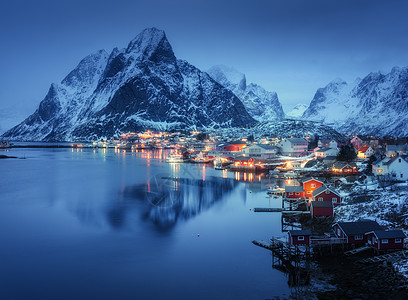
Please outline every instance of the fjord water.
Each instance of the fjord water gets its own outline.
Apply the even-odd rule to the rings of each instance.
[[[5,154],[27,159],[0,159],[1,174],[0,189],[0,266],[0,298],[5,299],[221,299],[262,299],[289,294],[286,276],[273,268],[270,251],[252,245],[251,240],[281,235],[280,214],[252,212],[253,207],[279,206],[278,201],[266,198],[265,184],[251,174],[235,174],[231,172],[216,170],[208,166],[188,164],[170,164],[165,162],[166,151],[131,152],[97,149],[12,149]]]

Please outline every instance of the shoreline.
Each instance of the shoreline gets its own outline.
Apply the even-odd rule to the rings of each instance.
[[[342,299],[346,298],[365,299],[404,299],[408,294],[408,280],[400,273],[394,269],[392,262],[388,261],[373,263],[366,265],[356,262],[364,257],[359,255],[354,257],[346,257],[342,256],[332,257],[325,257],[319,258],[317,262],[321,275],[325,275],[329,277],[327,281],[335,287],[335,290],[321,291],[316,292],[317,299]]]

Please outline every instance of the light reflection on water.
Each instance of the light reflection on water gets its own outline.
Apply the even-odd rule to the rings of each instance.
[[[13,149],[7,155],[26,156],[26,160],[4,160],[0,162],[3,178],[0,184],[0,233],[2,237],[0,287],[1,294],[9,299],[86,298],[154,299],[158,298],[191,299],[227,299],[270,298],[276,295],[288,294],[285,276],[271,268],[270,253],[251,244],[252,239],[265,239],[272,235],[281,235],[280,215],[256,214],[249,209],[270,205],[279,207],[280,203],[265,196],[265,184],[277,184],[268,182],[260,175],[216,170],[211,166],[187,164],[169,164],[164,162],[169,151],[117,151],[109,149]]]

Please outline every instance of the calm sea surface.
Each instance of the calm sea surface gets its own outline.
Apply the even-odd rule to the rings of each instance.
[[[94,149],[12,149],[1,154],[19,156],[27,159],[0,159],[0,298],[5,299],[262,299],[290,295],[286,276],[272,267],[271,252],[251,244],[252,240],[282,235],[280,213],[255,213],[250,210],[256,207],[280,207],[280,201],[267,198],[265,187],[268,181],[259,176],[216,170],[209,166],[186,164],[170,164],[165,162],[167,151],[134,152]]]

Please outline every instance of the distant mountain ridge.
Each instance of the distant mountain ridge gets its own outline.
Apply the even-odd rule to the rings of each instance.
[[[326,87],[318,89],[309,107],[303,114],[302,119],[321,122],[332,126],[337,130],[344,133],[355,134],[362,134],[384,136],[408,136],[408,67],[395,67],[387,74],[383,74],[379,72],[375,72],[368,74],[364,79],[357,79],[354,83],[350,84],[340,79],[335,80],[329,83]]]
[[[301,118],[303,114],[305,111],[309,106],[305,104],[297,104],[296,106],[292,108],[292,110],[286,113],[286,117],[289,118],[293,119],[297,119]]]
[[[250,115],[258,121],[264,121],[281,120],[285,118],[285,114],[284,113],[276,92],[271,92],[267,91],[262,87],[253,83],[247,84],[246,78],[245,74],[241,73],[234,69],[234,68],[222,65],[217,65],[210,68],[207,72],[213,79],[232,91],[242,102]]]
[[[66,76],[60,84],[52,84],[47,94],[35,112],[20,124],[3,134],[5,138],[20,140],[64,141],[87,140],[110,137],[125,132],[147,129],[164,130],[176,129],[238,127],[245,126],[254,122],[239,99],[229,90],[215,81],[206,73],[201,71],[187,62],[176,58],[164,32],[155,28],[149,28],[144,30],[123,49],[114,49],[109,55],[105,50],[101,50],[84,58],[73,71]]]

